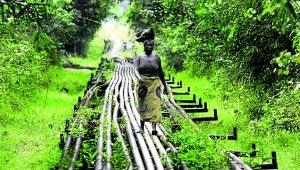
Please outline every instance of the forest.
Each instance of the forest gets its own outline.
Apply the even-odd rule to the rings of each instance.
[[[204,1],[171,1],[134,1],[129,16],[130,21],[134,27],[141,28],[152,26],[157,30],[159,36],[158,45],[159,52],[166,57],[166,65],[176,72],[186,70],[192,75],[214,77],[219,88],[223,89],[224,99],[233,94],[239,93],[239,97],[245,99],[245,112],[250,119],[266,125],[271,129],[262,128],[263,131],[275,130],[285,130],[291,132],[299,132],[299,59],[299,1],[293,1]],[[253,92],[250,97],[246,94],[247,90]]]
[[[208,0],[204,1],[188,0],[183,1],[173,0],[132,0],[128,9],[122,16],[116,13],[120,2],[112,0],[26,0],[0,0],[0,7],[0,137],[4,140],[0,140],[0,163],[4,169],[17,169],[22,164],[21,169],[50,169],[56,167],[62,154],[59,148],[59,133],[63,131],[64,121],[72,117],[73,108],[78,96],[82,94],[90,73],[76,70],[64,70],[63,65],[72,61],[82,66],[96,67],[104,57],[104,37],[99,36],[99,29],[108,18],[122,21],[136,33],[146,28],[153,27],[155,31],[155,52],[160,55],[166,76],[170,74],[182,79],[193,88],[198,89],[197,93],[213,105],[230,114],[218,123],[195,125],[206,132],[197,135],[190,125],[182,128],[182,132],[174,134],[173,143],[182,143],[182,151],[191,151],[177,156],[191,167],[199,167],[203,169],[218,168],[225,165],[217,161],[224,160],[224,148],[244,148],[254,142],[259,143],[263,151],[277,150],[279,169],[299,169],[300,165],[299,145],[300,139],[300,47],[300,1],[292,0]],[[229,142],[216,143],[204,138],[215,126],[217,133],[234,125],[241,129],[241,142],[236,145]],[[198,157],[209,160],[208,164],[196,162]],[[249,160],[250,164],[256,164],[258,160]],[[166,128],[173,122],[166,121]],[[88,159],[95,159],[91,152]],[[106,75],[112,74],[108,70]]]

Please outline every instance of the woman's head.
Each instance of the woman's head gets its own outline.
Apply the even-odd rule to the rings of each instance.
[[[136,35],[137,37],[136,41],[140,42],[144,42],[146,40],[154,40],[155,32],[154,34],[154,30],[151,26],[151,28],[146,29],[137,33]]]
[[[144,50],[146,54],[151,54],[154,48],[154,40],[145,40],[144,43]]]

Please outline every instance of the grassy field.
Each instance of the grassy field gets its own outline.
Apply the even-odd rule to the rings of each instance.
[[[252,122],[244,115],[247,115],[242,107],[241,100],[238,96],[238,94],[229,95],[228,99],[223,100],[224,94],[223,90],[213,85],[208,78],[196,78],[186,72],[183,72],[174,74],[170,75],[175,78],[175,82],[179,81],[183,82],[183,90],[187,89],[188,85],[191,89],[191,94],[196,94],[197,98],[201,97],[203,102],[207,102],[209,112],[201,115],[206,116],[213,116],[213,109],[218,109],[218,121],[198,123],[199,128],[203,130],[204,133],[209,134],[223,134],[232,135],[233,127],[237,127],[238,141],[232,141],[224,140],[218,142],[224,150],[224,154],[227,150],[251,151],[251,144],[255,143],[258,151],[260,152],[256,158],[244,158],[245,162],[252,164],[259,164],[263,162],[267,163],[271,163],[271,151],[276,151],[279,169],[290,170],[300,170],[300,139],[300,133],[278,132],[274,134],[270,133],[262,133],[256,132],[254,127],[249,125]],[[181,97],[174,96],[177,98],[184,98],[191,99],[192,95]]]
[[[24,107],[15,112],[9,109],[2,109],[7,111],[5,123],[0,128],[0,148],[1,152],[0,157],[0,169],[51,169],[60,159],[62,153],[58,146],[59,142],[59,136],[64,130],[65,120],[71,118],[73,113],[73,105],[77,103],[78,97],[83,95],[88,80],[92,71],[68,70],[57,67],[50,70],[48,75],[50,82],[37,92],[35,96],[24,102]],[[224,153],[228,150],[234,150],[249,151],[252,143],[256,144],[259,154],[256,159],[246,158],[245,161],[251,164],[255,164],[265,162],[270,162],[271,152],[276,150],[279,169],[294,170],[300,169],[300,133],[293,133],[279,132],[275,134],[263,134],[255,131],[254,127],[249,125],[251,123],[246,115],[242,106],[243,100],[238,96],[244,89],[234,89],[238,92],[230,94],[227,100],[223,97],[228,94],[226,90],[218,87],[210,81],[214,78],[196,78],[191,74],[187,72],[173,73],[176,82],[180,80],[183,82],[183,91],[189,86],[191,89],[191,94],[196,94],[197,98],[201,97],[203,102],[207,102],[208,106],[209,112],[201,115],[205,116],[209,116],[213,115],[213,109],[218,109],[219,120],[214,122],[204,122],[197,125],[206,135],[211,134],[232,134],[232,127],[237,127],[238,137],[238,141],[218,141],[218,144]],[[97,36],[90,42],[87,54],[87,58],[70,57],[69,60],[77,64],[84,66],[98,67],[99,60],[104,45],[101,37]],[[129,57],[134,53],[121,53],[122,56]],[[192,96],[183,96],[180,98],[192,98]],[[141,51],[137,50],[139,55]],[[168,71],[165,70],[167,76]]]
[[[49,83],[46,84],[37,91],[36,91],[34,96],[23,102],[23,107],[17,110],[4,108],[5,120],[1,121],[0,132],[0,148],[1,152],[0,157],[0,169],[2,170],[20,169],[25,170],[30,169],[35,169],[39,170],[44,169],[50,169],[59,162],[62,152],[59,148],[60,134],[64,132],[65,120],[67,119],[71,119],[73,115],[73,105],[77,103],[78,97],[82,97],[90,76],[95,71],[68,70],[58,67],[56,67],[49,70],[48,75]],[[72,57],[70,60],[83,66],[97,67],[98,66],[103,49],[103,41],[100,37],[96,37],[90,42],[86,59]]]
[[[74,63],[82,66],[97,67],[100,61],[100,57],[102,56],[104,46],[104,42],[102,37],[98,36],[100,30],[99,30],[95,37],[89,42],[87,50],[87,56],[86,58],[74,57],[70,57],[69,60]]]
[[[73,113],[73,105],[77,103],[78,96],[82,96],[86,83],[89,79],[91,73],[74,70],[65,70],[61,68],[53,68],[49,73],[49,80],[51,80],[47,87],[37,92],[36,96],[25,103],[23,108],[17,112],[13,112],[9,114],[9,123],[8,123],[0,128],[1,134],[1,138],[0,145],[1,149],[0,162],[0,169],[50,169],[55,164],[59,162],[61,152],[58,146],[59,142],[59,135],[63,132],[64,128],[65,120],[71,118]],[[67,88],[69,92],[65,92]]]

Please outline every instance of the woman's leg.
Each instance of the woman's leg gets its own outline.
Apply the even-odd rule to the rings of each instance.
[[[153,122],[152,125],[152,135],[157,135],[156,125],[157,124]]]
[[[141,125],[141,130],[144,131],[145,121],[142,120],[140,121]]]
[[[141,127],[140,131],[137,132],[139,133],[143,133],[144,131],[145,121],[141,120],[140,121],[141,126],[140,129]]]

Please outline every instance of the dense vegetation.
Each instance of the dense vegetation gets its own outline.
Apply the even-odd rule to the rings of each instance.
[[[109,10],[107,10],[114,2],[109,0],[88,0],[84,1],[70,0],[33,0],[25,1],[15,0],[0,1],[0,106],[0,134],[1,140],[0,144],[1,152],[0,160],[2,169],[49,169],[57,163],[61,153],[58,147],[59,139],[57,131],[61,130],[64,120],[72,116],[72,107],[76,101],[78,96],[82,95],[88,78],[90,77],[89,72],[66,70],[61,69],[61,64],[66,57],[71,56],[84,56],[88,55],[94,58],[98,63],[103,43],[98,41],[91,44],[93,47],[97,47],[97,56],[93,50],[86,48],[101,24],[102,20],[108,15]]]
[[[108,15],[108,8],[112,2],[110,1],[67,1],[45,1],[0,1],[0,35],[0,47],[1,53],[0,52],[1,65],[0,70],[1,74],[0,85],[0,108],[18,110],[22,105],[22,99],[26,98],[37,88],[41,85],[46,86],[47,82],[43,76],[51,66],[59,65],[63,56],[68,52],[83,56],[85,55],[85,47],[87,43],[93,36],[95,32],[100,25],[102,19]]]
[[[225,1],[185,1],[165,0],[145,1],[135,0],[129,14],[130,22],[139,30],[149,27],[154,27],[158,35],[157,46],[159,53],[166,57],[167,65],[176,71],[188,70],[195,75],[199,76],[216,77],[213,82],[224,90],[224,99],[237,92],[244,88],[246,93],[240,93],[240,98],[245,99],[245,112],[251,120],[264,120],[268,127],[260,129],[266,131],[271,129],[276,130],[284,130],[295,132],[300,131],[299,106],[299,80],[300,48],[299,43],[300,37],[299,30],[299,4],[295,1],[241,1],[237,0]],[[254,91],[255,96],[248,96],[247,90]]]
[[[231,121],[243,123],[238,125],[246,134],[242,136],[248,136],[248,140],[255,135],[257,139],[270,138],[264,142],[256,140],[266,146],[269,140],[288,141],[286,134],[292,138],[293,134],[299,134],[300,128],[300,95],[299,91],[300,85],[299,67],[300,63],[300,39],[299,2],[290,0],[282,1],[257,0],[245,1],[235,0],[223,1],[219,0],[199,1],[189,0],[185,1],[169,0],[134,0],[128,14],[129,21],[137,32],[145,28],[154,27],[156,34],[156,49],[166,62],[165,67],[167,72],[179,75],[180,79],[185,79],[187,73],[193,78],[207,79],[212,86],[202,87],[201,96],[211,96],[218,97],[223,103],[225,108],[231,107],[234,117]],[[200,128],[214,127],[225,127],[225,122],[205,124]],[[284,142],[273,142],[277,147],[286,146]],[[188,141],[181,147],[193,149]],[[185,82],[191,86],[195,82]],[[190,158],[196,154],[189,154]],[[178,134],[174,133],[175,139]],[[213,89],[204,89],[208,87]]]
[[[281,134],[276,137],[284,145],[292,146],[295,142],[283,134],[299,134],[300,127],[299,98],[300,79],[299,75],[300,53],[299,5],[298,1],[288,0],[261,1],[257,0],[246,1],[232,0],[227,1],[215,0],[202,1],[188,0],[184,1],[170,0],[133,0],[128,16],[136,32],[151,26],[155,28],[157,48],[159,54],[164,57],[166,70],[178,73],[183,77],[194,76],[193,79],[187,78],[187,83],[192,84],[195,76],[207,78],[221,94],[223,102],[239,100],[241,110],[235,110],[236,119],[246,116],[246,123],[253,133],[260,135],[260,139],[270,134]],[[0,158],[1,164],[5,167],[14,167],[22,164],[23,169],[33,168],[42,169],[48,168],[56,163],[60,152],[57,147],[57,136],[53,137],[53,133],[72,112],[72,108],[65,109],[65,105],[73,105],[76,98],[82,91],[88,73],[79,73],[72,71],[62,73],[60,69],[52,66],[60,66],[61,60],[69,54],[86,57],[87,44],[94,35],[102,20],[107,16],[112,0],[56,0],[2,1],[0,3],[0,118],[0,135],[1,139],[0,146],[5,152]],[[207,136],[206,132],[199,133],[185,120],[167,120],[163,122],[171,128],[174,121],[182,125],[182,131],[172,133],[175,145],[186,144],[178,149],[184,153],[178,156],[189,165],[206,167],[214,164],[218,167],[223,166],[224,155],[216,155],[215,152],[222,152],[222,148],[218,143],[203,138]],[[24,157],[34,147],[38,155],[33,150],[30,164],[9,158]],[[46,140],[52,140],[50,145],[42,142]],[[209,162],[198,162],[199,157]],[[25,109],[29,102],[33,103],[29,108]],[[95,53],[99,54],[98,49],[92,49]],[[217,124],[203,124],[208,127]],[[59,92],[59,96],[51,91]],[[299,139],[296,135],[291,139]],[[56,121],[62,123],[57,126]],[[47,162],[46,157],[52,162]],[[31,134],[23,136],[19,134]],[[69,115],[64,114],[68,111]]]

